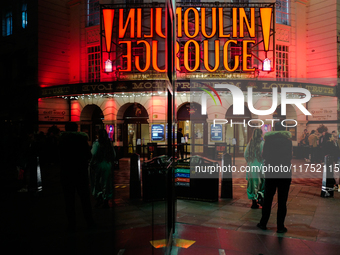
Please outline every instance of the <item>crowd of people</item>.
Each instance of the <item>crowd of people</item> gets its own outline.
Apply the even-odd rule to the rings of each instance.
[[[321,125],[317,130],[313,130],[309,133],[305,128],[299,140],[299,147],[302,148],[303,157],[309,162],[314,163],[320,163],[324,161],[324,156],[329,155],[333,157],[334,161],[337,161],[340,153],[339,140],[338,132],[334,130],[332,133],[328,133],[328,128],[323,125]]]
[[[68,221],[68,231],[73,232],[76,230],[76,226],[75,197],[77,192],[81,203],[83,214],[89,228],[93,228],[95,224],[93,219],[92,212],[91,195],[96,201],[95,207],[109,208],[109,201],[113,196],[113,173],[114,163],[116,156],[115,151],[105,129],[99,129],[96,139],[90,147],[89,143],[89,138],[87,134],[82,132],[78,132],[78,125],[74,122],[70,122],[65,125],[65,131],[61,131],[57,126],[51,126],[48,130],[47,135],[42,132],[36,134],[33,129],[25,128],[23,132],[19,132],[10,125],[4,131],[7,135],[2,146],[6,155],[3,155],[4,169],[1,173],[7,183],[11,182],[13,187],[19,192],[27,192],[30,194],[36,194],[37,190],[37,168],[40,167],[44,171],[53,165],[60,169],[60,178],[65,205],[65,210]]]
[[[247,191],[248,199],[252,200],[251,208],[255,209],[259,208],[259,203],[262,207],[262,216],[257,227],[263,230],[267,230],[267,224],[269,220],[274,196],[277,190],[278,198],[277,223],[277,233],[286,233],[287,229],[284,224],[287,211],[287,202],[291,181],[292,175],[291,171],[258,171],[259,166],[276,167],[290,167],[293,154],[293,149],[291,137],[291,133],[285,129],[280,122],[276,122],[274,130],[266,133],[263,138],[262,130],[258,128],[254,129],[253,134],[244,152],[244,156],[251,171],[246,176],[248,182],[247,187]],[[312,163],[321,162],[326,155],[332,157],[333,162],[337,162],[340,155],[338,136],[337,132],[333,130],[332,134],[328,133],[328,128],[322,125],[317,130],[321,135],[317,135],[315,130],[312,130],[310,135],[305,128],[299,144],[308,145],[308,152]]]

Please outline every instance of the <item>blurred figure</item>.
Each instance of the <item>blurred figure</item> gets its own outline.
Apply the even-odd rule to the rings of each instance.
[[[316,163],[318,161],[317,158],[317,147],[318,137],[315,132],[317,131],[313,130],[312,129],[310,136],[308,137],[310,149],[310,157],[311,163]]]
[[[182,138],[184,137],[182,132],[182,128],[178,128],[177,135],[177,147],[178,159],[180,155],[182,160],[183,158],[184,160],[184,146],[182,142]]]
[[[105,129],[100,129],[98,132],[98,139],[94,143],[91,151],[92,155],[91,166],[91,185],[92,193],[97,201],[96,206],[97,208],[101,205],[105,208],[109,208],[108,200],[113,198],[113,169],[115,157],[116,157],[114,149],[108,137],[108,135]]]
[[[265,184],[264,203],[262,209],[262,217],[260,221],[256,226],[264,230],[265,230],[270,216],[273,198],[276,192],[276,188],[278,191],[278,199],[277,222],[277,233],[283,233],[287,232],[287,228],[284,225],[287,209],[286,202],[287,202],[291,181],[291,171],[267,171],[265,174]],[[286,167],[290,169],[292,154],[292,147],[291,134],[289,131],[285,131],[285,127],[282,126],[281,122],[275,122],[275,131],[265,133],[265,141],[262,154],[266,167]]]
[[[59,149],[61,173],[61,180],[63,189],[66,213],[68,220],[68,231],[73,233],[76,229],[75,196],[76,190],[80,199],[84,216],[88,226],[90,229],[94,227],[94,221],[92,215],[92,209],[90,199],[88,172],[88,165],[91,158],[91,153],[88,144],[88,138],[87,134],[81,132],[77,132],[78,128],[77,124],[73,122],[70,122],[65,125],[65,130],[60,137]]]
[[[247,187],[247,191],[248,199],[252,200],[251,208],[254,209],[260,208],[259,207],[258,203],[262,205],[262,200],[264,196],[264,176],[261,168],[263,164],[262,152],[263,148],[264,141],[262,139],[262,130],[258,128],[254,129],[252,137],[244,152],[244,156],[247,162],[247,164],[250,168],[250,172],[246,171],[246,178],[248,182]]]

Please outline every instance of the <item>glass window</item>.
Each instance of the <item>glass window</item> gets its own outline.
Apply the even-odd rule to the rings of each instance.
[[[94,46],[88,48],[88,82],[100,82],[100,46]]]
[[[100,23],[100,9],[99,0],[87,0],[87,26],[92,26],[99,25]]]
[[[22,4],[22,16],[21,14],[22,18],[22,28],[26,28],[27,26],[27,3],[23,3],[25,4]]]
[[[12,34],[13,21],[12,16],[12,11],[7,10],[7,11],[4,12],[3,18],[2,35],[4,36],[8,36]]]
[[[289,8],[290,8],[289,4],[289,0],[277,0],[276,3],[276,23],[287,25],[290,25],[290,12]]]
[[[289,68],[288,63],[288,58],[289,46],[277,45],[276,46],[276,77],[279,78],[288,78],[289,76],[289,71],[288,73]]]

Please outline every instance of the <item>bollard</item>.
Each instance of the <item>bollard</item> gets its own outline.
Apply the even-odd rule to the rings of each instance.
[[[331,156],[326,155],[324,160],[324,167],[322,183],[321,197],[333,197],[334,195],[334,184],[335,184],[333,168],[333,157]]]
[[[230,171],[222,171],[221,191],[221,198],[233,198],[232,178],[232,172]],[[227,153],[224,153],[222,159],[222,170],[224,166],[228,168],[228,166],[231,166],[231,155]]]
[[[130,190],[129,188],[130,194],[130,199],[140,199],[141,197],[141,186],[140,167],[140,155],[139,155],[135,153],[131,155],[130,162]]]

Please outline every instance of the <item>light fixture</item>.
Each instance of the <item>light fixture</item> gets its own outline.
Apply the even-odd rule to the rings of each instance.
[[[266,71],[270,72],[271,70],[271,61],[267,58],[263,60],[263,62],[262,71]]]
[[[109,59],[108,58],[105,62],[105,66],[104,71],[108,73],[109,72],[113,72],[112,61]]]

